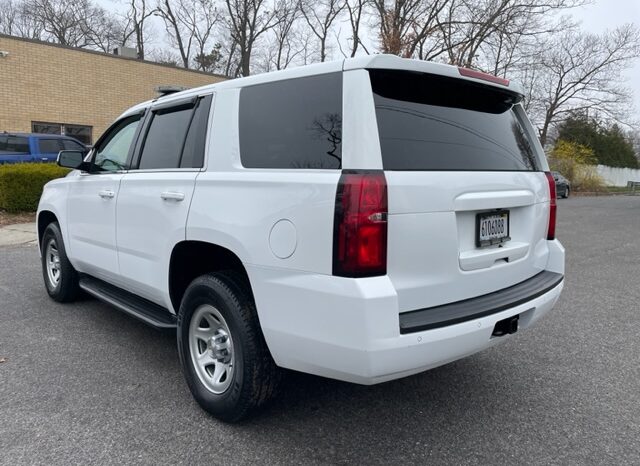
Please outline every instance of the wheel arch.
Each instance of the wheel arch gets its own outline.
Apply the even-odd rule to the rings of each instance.
[[[246,282],[249,291],[253,295],[249,276],[239,256],[229,249],[214,243],[192,240],[187,240],[177,243],[174,247],[170,255],[168,284],[170,300],[173,308],[177,314],[185,291],[190,283],[196,278],[207,273],[225,270],[232,270],[238,273]]]
[[[59,222],[58,218],[55,213],[50,210],[43,210],[38,213],[37,218],[37,224],[38,244],[41,246],[43,234],[46,229],[48,225],[54,222]]]

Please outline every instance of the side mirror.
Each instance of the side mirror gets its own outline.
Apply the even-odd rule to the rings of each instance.
[[[59,152],[57,159],[57,164],[62,167],[74,169],[79,169],[83,168],[84,160],[86,154],[81,151],[71,150],[64,150]]]

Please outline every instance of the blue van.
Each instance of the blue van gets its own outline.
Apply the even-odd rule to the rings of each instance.
[[[59,151],[64,150],[76,150],[87,152],[88,148],[79,141],[71,137],[53,134],[21,133],[14,133],[0,132],[0,164],[5,163],[30,162],[55,162]]]

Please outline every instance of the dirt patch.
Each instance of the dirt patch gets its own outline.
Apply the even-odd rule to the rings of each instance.
[[[0,227],[20,223],[24,223],[35,222],[36,214],[31,212],[23,213],[8,213],[4,211],[0,210]]]

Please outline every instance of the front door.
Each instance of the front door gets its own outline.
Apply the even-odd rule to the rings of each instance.
[[[121,181],[127,168],[127,163],[142,115],[137,115],[122,120],[113,125],[98,142],[92,156],[93,166],[91,172],[83,172],[69,184],[67,226],[69,234],[69,250],[75,266],[78,270],[108,281],[116,281],[119,272],[116,242],[116,206]]]

